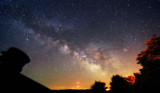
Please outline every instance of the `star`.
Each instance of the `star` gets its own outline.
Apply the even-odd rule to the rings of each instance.
[[[16,47],[23,50],[30,56],[31,62],[23,67],[22,75],[23,74],[32,79],[51,89],[67,89],[74,88],[81,89],[79,88],[89,89],[94,82],[98,80],[106,82],[108,87],[111,80],[110,76],[111,77],[116,74],[124,75],[126,76],[139,71],[140,66],[138,65],[136,60],[137,54],[141,52],[145,47],[145,41],[147,40],[155,34],[160,35],[159,27],[160,29],[160,13],[159,0],[143,0],[139,1],[129,0],[101,0],[97,1],[89,0],[84,0],[84,2],[77,0],[39,0],[35,2],[35,0],[21,0],[18,2],[11,0],[2,0],[0,6],[0,28],[1,26],[0,35],[0,51],[6,50],[10,47]]]

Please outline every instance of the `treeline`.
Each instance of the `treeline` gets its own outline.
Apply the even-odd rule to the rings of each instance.
[[[160,93],[160,36],[153,36],[151,39],[145,42],[145,45],[147,45],[147,48],[144,50],[139,54],[138,53],[137,60],[139,62],[136,62],[142,66],[142,69],[138,70],[141,72],[139,73],[134,73],[134,76],[123,77],[119,75],[114,75],[111,80],[112,80],[110,84],[111,86],[109,91],[106,91],[107,87],[105,87],[105,83],[96,81],[95,84],[92,85],[91,90],[92,93]]]

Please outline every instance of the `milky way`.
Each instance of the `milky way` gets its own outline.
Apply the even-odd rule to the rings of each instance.
[[[22,73],[23,74],[38,82],[51,89],[86,89],[92,87],[90,86],[96,81],[94,80],[106,82],[108,86],[112,75],[119,74],[125,76],[131,75],[135,72],[138,72],[141,67],[137,63],[136,58],[138,53],[145,48],[145,40],[147,40],[154,35],[160,35],[160,0],[1,0],[0,3],[0,51],[6,50],[10,47],[16,47],[21,49],[27,53],[31,57],[31,62],[24,67]],[[76,87],[76,82],[79,82],[79,87]]]

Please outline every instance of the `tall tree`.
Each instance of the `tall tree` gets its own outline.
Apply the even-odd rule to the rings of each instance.
[[[160,70],[160,35],[159,37],[155,36],[153,36],[150,40],[146,41],[147,48],[140,53],[139,55],[138,53],[137,61],[138,59],[138,64],[141,64],[143,68],[141,69],[140,70],[141,74],[137,76],[140,78],[135,81],[138,82],[138,86],[139,86],[137,91],[142,92],[152,93],[153,91],[160,92],[159,88],[160,80],[160,72],[159,74]]]

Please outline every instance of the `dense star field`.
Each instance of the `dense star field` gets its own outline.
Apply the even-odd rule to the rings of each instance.
[[[0,51],[6,50],[10,47],[16,47],[24,51],[30,56],[31,62],[24,67],[22,73],[23,74],[51,89],[87,89],[91,87],[95,80],[105,82],[109,85],[110,80],[113,75],[117,74],[125,76],[131,75],[135,72],[138,72],[141,66],[137,64],[136,58],[138,53],[145,48],[145,40],[149,39],[154,35],[160,35],[160,0],[0,0]]]

